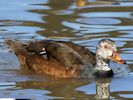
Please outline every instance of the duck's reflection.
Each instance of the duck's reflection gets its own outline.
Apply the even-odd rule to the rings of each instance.
[[[109,87],[110,79],[104,79],[96,80],[96,94],[89,94],[89,95],[87,94],[83,91],[77,90],[77,88],[83,86],[91,84],[94,80],[94,78],[91,82],[86,79],[67,79],[69,80],[63,79],[65,80],[57,80],[46,82],[29,82],[31,81],[25,82],[21,82],[17,83],[17,87],[22,87],[24,89],[30,89],[28,88],[35,89],[43,89],[47,90],[51,92],[51,93],[47,95],[55,97],[72,98],[83,98],[104,99],[108,99],[110,96],[110,89]]]
[[[106,80],[97,80],[96,83],[96,98],[99,99],[109,99],[110,95],[110,89],[109,84],[110,86],[110,80],[108,79],[104,79]]]

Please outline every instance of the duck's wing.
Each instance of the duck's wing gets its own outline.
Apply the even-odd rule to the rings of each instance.
[[[26,48],[27,51],[30,52],[34,52],[36,54],[41,54],[42,55],[46,53],[45,48],[46,45],[50,42],[52,42],[52,40],[47,40],[43,41],[35,41],[30,43]]]
[[[79,58],[83,60],[86,64],[90,64],[95,65],[96,62],[95,57],[95,53],[94,53],[87,48],[71,42],[67,41],[60,41],[46,40],[42,40],[44,41],[39,41],[33,42],[26,48],[28,51],[37,53],[38,54],[45,54],[45,52],[47,52],[48,58],[51,59],[56,59],[60,62],[62,63],[66,62],[67,64],[63,64],[67,66],[70,65],[71,65],[70,60],[70,58],[73,58],[73,60],[71,59],[72,60],[71,63],[74,59],[73,57]],[[74,53],[74,55],[69,53],[72,52]],[[60,52],[60,54],[57,53]],[[70,64],[68,64],[69,61]],[[72,57],[69,56],[71,55]],[[64,59],[63,57],[64,55]],[[76,60],[75,62],[77,62]]]
[[[95,65],[96,63],[95,54],[96,56],[96,54],[87,48],[83,46],[79,45],[69,41],[70,42],[66,41],[57,41],[64,44],[68,46],[78,53],[87,64],[90,64]]]
[[[55,59],[60,62],[60,63],[66,67],[66,69],[73,69],[75,66],[75,68],[77,67],[81,68],[79,67],[84,67],[85,65],[85,63],[82,58],[79,54],[78,52],[77,52],[72,48],[62,43],[54,41],[50,41],[52,42],[47,43],[45,47],[48,57],[49,59],[49,56]]]
[[[78,69],[79,71],[85,67],[86,65],[79,53],[74,50],[74,49],[62,42],[62,43],[58,41],[44,40],[46,41],[37,41],[32,43],[26,47],[27,51],[37,53],[35,54],[40,54],[40,52],[44,52],[43,50],[47,51],[46,52],[47,57],[49,61],[55,61],[63,65],[66,70],[76,70]]]

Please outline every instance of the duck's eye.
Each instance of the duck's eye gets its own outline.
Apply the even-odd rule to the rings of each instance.
[[[103,47],[107,49],[109,47],[107,45],[103,45],[105,46]]]

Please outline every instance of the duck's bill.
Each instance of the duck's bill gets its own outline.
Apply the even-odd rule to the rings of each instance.
[[[126,64],[126,61],[122,60],[118,52],[114,52],[111,58],[111,60],[117,63],[122,64]]]

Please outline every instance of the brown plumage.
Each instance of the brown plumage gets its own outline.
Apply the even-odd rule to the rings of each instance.
[[[72,78],[80,77],[82,76],[84,71],[85,71],[86,64],[89,63],[95,64],[95,54],[93,53],[89,50],[84,47],[77,45],[71,42],[57,41],[56,42],[54,41],[49,40],[43,41],[31,42],[27,43],[21,42],[14,40],[5,40],[6,44],[14,51],[19,60],[21,66],[35,71],[36,73],[50,75],[57,77],[69,78],[74,77]],[[44,47],[47,53],[48,54],[41,55],[37,53],[42,52],[42,50]],[[88,53],[90,55],[85,55]],[[46,56],[48,57],[43,57]]]
[[[38,53],[42,51],[42,48],[45,48],[48,55],[50,52],[50,56],[49,54],[48,57],[52,57],[51,56],[56,58],[57,59],[58,59],[63,56],[65,56],[64,59],[72,59],[70,58],[74,59],[72,55],[74,53],[79,53],[76,55],[76,57],[77,55],[79,59],[80,57],[78,55],[82,56],[81,57],[82,58],[79,60],[82,60],[88,64],[96,65],[94,64],[96,64],[95,53],[94,53],[85,47],[79,45],[71,42],[69,41],[55,41],[49,40],[45,40],[43,41],[33,42],[29,44],[26,48],[27,51],[32,52]],[[72,52],[72,53],[68,53],[68,52]],[[61,58],[60,62],[62,60]],[[76,63],[78,63],[77,60]],[[70,57],[67,56],[72,56]],[[64,61],[63,63],[65,63]],[[60,54],[61,53],[63,54]]]

